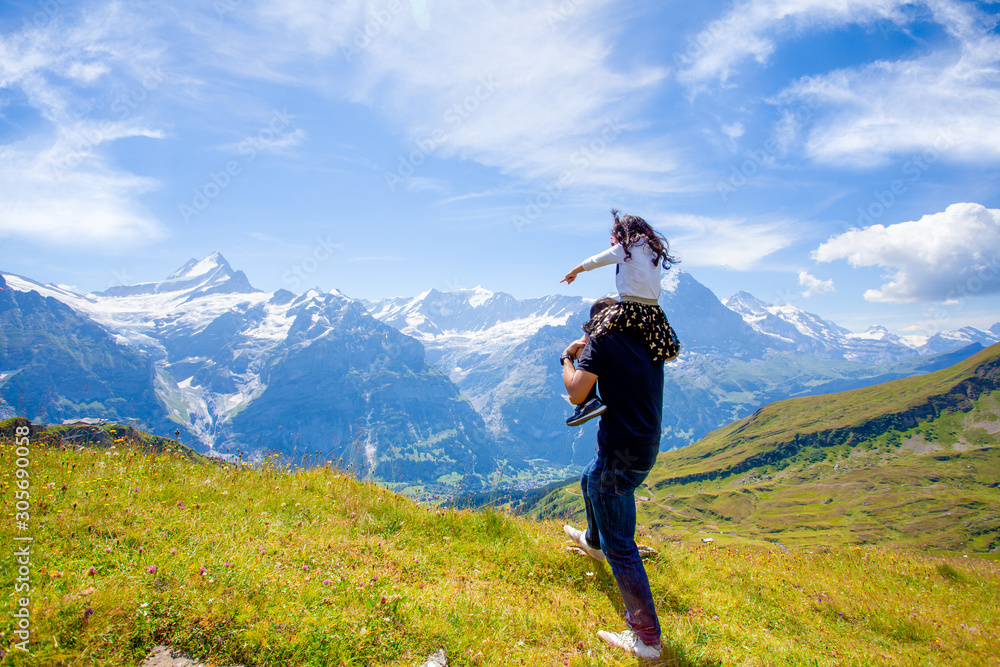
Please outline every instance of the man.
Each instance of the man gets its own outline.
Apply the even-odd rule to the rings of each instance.
[[[658,659],[661,651],[660,628],[647,576],[635,540],[636,517],[634,491],[646,478],[655,462],[659,445],[662,411],[663,383],[663,361],[653,361],[646,343],[635,332],[612,329],[586,343],[581,339],[569,345],[561,357],[563,380],[571,402],[575,405],[583,402],[596,382],[607,410],[601,417],[597,438],[597,455],[582,473],[581,482],[588,524],[586,533],[567,525],[563,530],[592,558],[608,561],[624,602],[629,630],[619,633],[600,630],[597,635],[612,646],[624,649],[643,659]]]

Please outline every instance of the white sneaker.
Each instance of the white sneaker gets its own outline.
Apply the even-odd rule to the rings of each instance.
[[[660,644],[653,646],[648,646],[631,631],[625,631],[620,633],[616,633],[605,631],[598,631],[596,635],[613,647],[620,648],[631,653],[637,657],[648,660],[656,660],[660,658],[662,648]]]
[[[602,562],[606,560],[602,550],[593,548],[587,544],[584,532],[569,525],[564,525],[563,529],[566,534],[574,543],[591,557],[596,560]]]

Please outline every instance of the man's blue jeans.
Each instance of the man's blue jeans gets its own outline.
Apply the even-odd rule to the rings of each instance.
[[[611,461],[599,454],[582,473],[581,484],[586,507],[587,519],[586,541],[592,547],[601,549],[610,565],[626,609],[626,624],[646,645],[653,646],[660,643],[660,628],[648,579],[635,541],[636,517],[634,491],[648,476],[649,470],[639,471],[622,468],[612,468]]]

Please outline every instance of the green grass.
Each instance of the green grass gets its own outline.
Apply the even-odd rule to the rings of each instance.
[[[637,496],[643,497],[636,510],[640,521],[665,539],[686,539],[702,533],[730,533],[747,546],[770,540],[801,548],[877,544],[1000,555],[1000,389],[989,389],[997,384],[1000,346],[995,346],[951,368],[919,378],[900,380],[869,388],[772,404],[686,448],[659,454],[657,464]],[[530,510],[533,517],[582,516],[583,504],[576,484],[570,484],[547,495]],[[839,434],[838,438],[812,436],[822,432]]]
[[[31,446],[31,580],[32,658],[8,646],[4,665],[137,665],[155,643],[166,643],[218,664],[275,665],[415,665],[443,646],[452,665],[636,665],[604,645],[594,634],[599,628],[623,629],[621,601],[608,567],[566,552],[560,521],[529,521],[493,511],[451,511],[423,505],[333,469],[291,470],[270,465],[253,469],[204,461],[167,442],[157,449],[115,433],[99,446],[75,448],[33,438]],[[713,544],[702,543],[703,534],[645,527],[639,540],[659,551],[646,565],[663,627],[668,665],[975,665],[1000,654],[999,565],[983,559],[928,555],[877,546],[782,550],[772,542],[716,534]],[[12,549],[4,549],[1,587],[5,593],[0,632],[10,641],[14,631]],[[713,492],[698,500],[721,517],[749,516],[747,496]],[[9,439],[1,445],[4,514],[13,515],[13,450]],[[17,532],[10,515],[0,532],[8,546]]]
[[[864,425],[934,403],[937,397],[964,394],[963,385],[986,373],[996,385],[997,367],[1000,363],[1000,344],[991,347],[949,368],[932,373],[850,391],[778,401],[759,409],[753,414],[710,433],[692,445],[661,454],[657,474],[660,479],[681,479],[692,475],[705,476],[723,475],[764,454],[774,453],[777,458],[792,455],[800,449],[800,441],[826,433],[842,433],[845,441],[854,436],[853,445],[868,438],[861,429]],[[827,442],[824,438],[823,445],[838,444]]]

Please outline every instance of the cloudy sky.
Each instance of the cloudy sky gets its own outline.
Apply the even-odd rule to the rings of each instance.
[[[928,334],[965,325],[987,327],[1000,319],[1000,3],[951,0],[746,0],[735,2],[348,0],[208,0],[165,3],[55,0],[11,1],[0,10],[0,270],[87,290],[161,279],[188,260],[219,251],[261,289],[338,288],[350,296],[372,298],[480,286],[524,297],[558,293],[597,296],[613,289],[612,271],[587,273],[569,288],[558,280],[580,260],[606,247],[611,207],[642,216],[667,236],[684,269],[724,299],[742,288],[771,303],[791,303],[859,331],[879,322],[900,333]]]

